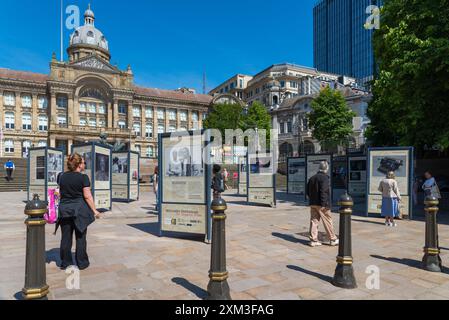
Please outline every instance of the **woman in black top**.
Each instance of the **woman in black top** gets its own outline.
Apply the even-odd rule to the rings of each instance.
[[[91,192],[89,177],[82,173],[85,169],[85,161],[80,155],[75,153],[69,157],[67,163],[69,171],[62,174],[58,177],[58,181],[61,197],[59,207],[59,216],[58,223],[61,227],[62,235],[60,248],[61,266],[62,270],[73,264],[71,251],[73,234],[75,232],[76,240],[76,264],[80,270],[86,269],[89,265],[89,261],[86,249],[87,247],[86,237],[87,233],[87,227],[99,217],[99,213],[96,209]]]

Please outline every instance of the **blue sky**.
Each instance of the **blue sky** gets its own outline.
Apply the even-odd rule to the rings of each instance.
[[[129,63],[133,69],[136,84],[152,87],[170,89],[186,86],[202,92],[202,73],[206,72],[208,90],[237,73],[253,74],[275,63],[289,62],[313,67],[313,18],[312,11],[315,0],[138,0],[118,1],[96,0],[64,0],[64,7],[73,4],[79,6],[83,23],[83,14],[89,2],[96,16],[95,26],[102,31],[108,40],[112,57],[111,62],[124,70]],[[52,52],[56,52],[59,59],[60,45],[60,0],[2,0],[0,15],[0,67],[44,73],[48,73]],[[64,28],[64,54],[71,31]]]

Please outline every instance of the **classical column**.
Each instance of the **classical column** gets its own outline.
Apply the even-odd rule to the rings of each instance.
[[[69,154],[71,152],[71,148],[73,144],[73,139],[68,139],[67,144]]]
[[[56,146],[56,139],[53,137],[51,137],[50,140],[50,147],[55,148]]]
[[[68,96],[68,100],[67,119],[67,123],[70,128],[71,125],[75,125],[76,123],[74,120],[75,115],[74,112],[74,105],[73,96],[74,95],[70,94]]]
[[[177,118],[176,116],[177,124],[177,130],[179,130],[181,126],[180,111],[182,110],[178,108],[179,109],[176,109],[177,114],[176,112]]]
[[[72,124],[78,126],[79,124],[80,117],[79,110],[79,96],[77,95],[76,94],[73,98],[73,111]]]
[[[169,108],[165,108],[165,132],[168,132],[169,128],[170,121],[169,118],[169,110],[170,110]]]
[[[141,134],[142,138],[146,138],[146,117],[145,108],[142,104],[140,107],[141,125]]]
[[[157,107],[153,107],[153,140],[154,138],[157,142],[158,136],[158,126],[157,111]]]
[[[118,101],[119,100],[115,99],[113,101],[113,115],[112,119],[113,123],[112,127],[114,128],[118,128]]]
[[[22,110],[21,93],[19,92],[15,92],[15,130],[21,130],[22,128]]]
[[[128,101],[128,106],[127,111],[128,109],[127,115],[128,125],[128,129],[132,130],[133,126],[133,103],[132,101]]]
[[[187,119],[188,121],[187,128],[189,131],[193,129],[192,120],[192,112],[189,108],[188,113],[188,119]]]
[[[203,119],[202,120],[203,114],[203,112],[199,111],[198,112],[198,129],[202,129],[202,125]]]
[[[32,95],[32,131],[38,131],[38,94],[34,93]]]
[[[56,119],[55,121],[57,107],[56,104],[56,93],[52,92],[51,95],[51,102],[49,108],[49,130],[51,126],[57,123]]]
[[[107,122],[106,127],[109,128],[113,128],[114,126],[112,120],[113,122],[113,112],[112,103],[109,101],[106,106],[107,108],[106,113],[107,111]]]
[[[0,125],[3,126],[4,126],[4,115],[5,111],[4,113],[3,100],[4,100],[3,95],[3,90],[0,90]],[[3,151],[2,152],[3,154]]]

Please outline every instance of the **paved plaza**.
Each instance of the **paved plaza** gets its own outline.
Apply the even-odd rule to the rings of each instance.
[[[223,197],[228,202],[227,239],[227,262],[231,295],[234,300],[247,299],[272,299],[276,300],[301,299],[449,299],[449,271],[446,267],[442,273],[431,273],[420,269],[424,239],[424,222],[419,218],[415,221],[400,221],[398,228],[387,228],[381,219],[352,216],[354,266],[359,288],[352,290],[339,289],[330,284],[336,265],[337,248],[327,246],[312,248],[308,246],[307,234],[309,222],[308,208],[297,204],[295,197],[280,193],[277,208],[246,206],[244,198],[229,194]],[[198,239],[181,239],[158,237],[157,216],[154,211],[154,196],[147,192],[141,195],[143,200],[129,204],[114,203],[112,212],[107,213],[88,229],[88,248],[91,264],[90,268],[81,272],[79,291],[66,289],[67,274],[58,268],[60,232],[55,236],[53,226],[46,226],[47,282],[50,286],[49,299],[91,300],[100,299],[201,299],[206,296],[210,258],[210,246]],[[26,193],[0,193],[0,299],[16,299],[24,284],[26,228],[23,222]],[[440,215],[440,241],[443,265],[449,265],[449,226],[445,215]],[[368,289],[365,284],[369,275],[366,271],[368,266],[377,266],[380,271],[380,289]],[[335,227],[338,231],[338,214],[334,214]]]

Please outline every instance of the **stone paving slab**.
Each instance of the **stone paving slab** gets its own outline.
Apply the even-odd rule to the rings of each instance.
[[[283,194],[277,208],[250,206],[244,205],[241,198],[228,193],[224,198],[228,201],[227,238],[227,265],[230,276],[228,281],[233,299],[263,300],[316,299],[346,300],[351,299],[393,300],[400,299],[449,299],[449,272],[447,267],[443,273],[431,273],[420,269],[424,239],[424,221],[400,221],[398,228],[386,228],[380,218],[352,216],[354,271],[359,287],[353,291],[334,287],[330,282],[336,266],[337,248],[327,246],[312,248],[308,246],[309,209],[297,204],[294,197]],[[88,229],[88,248],[91,264],[90,268],[81,272],[81,290],[68,290],[65,285],[68,274],[58,268],[60,233],[53,235],[53,226],[47,226],[46,233],[47,267],[47,281],[50,286],[50,299],[88,300],[105,299],[121,300],[162,299],[203,299],[206,295],[210,262],[210,246],[200,241],[159,237],[156,231],[158,218],[154,214],[154,196],[150,192],[142,194],[142,200],[128,204],[124,203],[114,203],[112,212],[106,213]],[[13,299],[24,285],[25,246],[26,234],[23,210],[26,193],[0,194],[0,201],[5,204],[0,209],[0,299]],[[439,225],[440,234],[441,256],[444,265],[449,265],[449,225],[445,221]],[[365,270],[370,266],[377,266],[380,271],[380,290],[366,288],[365,283],[369,275]],[[333,214],[334,224],[338,231],[338,214]],[[325,240],[325,235],[321,232],[320,237]]]

